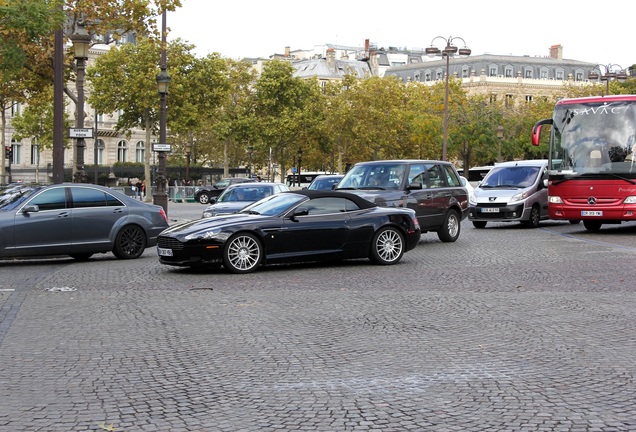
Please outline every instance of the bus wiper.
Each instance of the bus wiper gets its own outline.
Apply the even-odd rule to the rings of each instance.
[[[611,176],[615,178],[623,180],[633,185],[636,184],[636,182],[632,180],[616,174],[610,173],[603,173],[603,174]]]

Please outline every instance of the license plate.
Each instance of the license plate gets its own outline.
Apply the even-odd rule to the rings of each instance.
[[[603,216],[603,212],[601,211],[581,211],[581,216]]]
[[[500,208],[481,208],[481,212],[484,213],[499,213]]]
[[[173,252],[172,249],[158,248],[158,255],[161,256],[173,256]]]

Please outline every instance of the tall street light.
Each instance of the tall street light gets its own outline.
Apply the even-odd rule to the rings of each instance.
[[[460,37],[451,37],[445,38],[437,35],[431,42],[431,46],[425,49],[425,53],[430,57],[439,56],[446,59],[445,84],[444,107],[443,130],[443,145],[442,160],[447,161],[448,130],[449,112],[448,113],[449,85],[449,77],[450,73],[449,68],[449,62],[451,57],[458,55],[461,57],[470,57],[471,51],[466,45],[465,41]],[[433,44],[438,39],[442,40],[447,44],[442,50]],[[453,40],[461,40],[463,46],[459,48],[453,44]]]
[[[610,81],[617,80],[620,82],[624,82],[628,77],[625,68],[619,65],[615,64],[610,64],[606,65],[596,65],[588,74],[588,80],[598,80],[606,82],[606,90],[605,95],[610,95],[609,86]]]
[[[160,144],[165,146],[167,141],[166,132],[167,127],[166,124],[166,98],[170,81],[170,77],[167,72],[166,45],[166,12],[164,8],[162,12],[162,33],[160,69],[160,73],[156,76],[156,80],[160,97],[160,114],[159,137]],[[153,197],[153,203],[162,207],[167,216],[168,212],[168,197],[166,191],[166,151],[162,148],[158,156],[158,170],[156,178],[156,191]]]
[[[185,176],[186,184],[190,184],[190,160],[192,149],[192,143],[188,142],[185,146],[186,156],[186,169]]]
[[[77,79],[76,83],[77,91],[77,109],[76,126],[79,130],[84,128],[84,105],[85,97],[84,86],[86,62],[91,41],[90,35],[86,32],[83,22],[78,22],[75,33],[69,37],[73,43],[74,55],[77,65]],[[76,139],[76,169],[74,181],[78,183],[86,183],[87,179],[87,175],[84,169],[84,163],[85,143],[84,138],[81,136]]]
[[[498,150],[498,155],[497,160],[498,162],[502,162],[502,143],[504,135],[504,129],[502,125],[499,125],[496,130],[496,135],[498,139],[499,143]]]

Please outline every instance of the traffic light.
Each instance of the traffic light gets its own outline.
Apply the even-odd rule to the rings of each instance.
[[[5,146],[5,158],[10,161],[12,159],[13,151],[12,146]]]

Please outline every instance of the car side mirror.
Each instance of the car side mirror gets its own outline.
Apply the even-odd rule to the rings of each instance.
[[[546,178],[542,180],[543,187],[546,188],[548,187],[548,179]]]
[[[35,213],[39,212],[39,206],[37,205],[27,205],[22,209],[22,213]]]
[[[295,209],[292,215],[292,219],[293,218],[300,216],[307,216],[309,213],[309,209],[306,207],[299,207]]]
[[[217,199],[217,197],[210,197],[209,200],[208,204],[211,205],[216,203]]]
[[[412,190],[418,189],[421,190],[422,188],[422,183],[420,182],[413,182],[408,185],[407,189]]]

